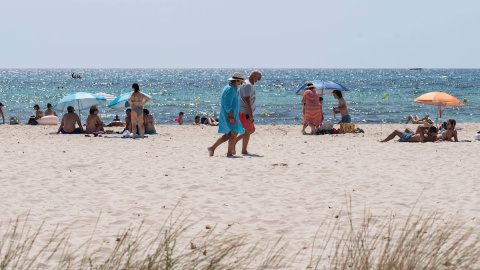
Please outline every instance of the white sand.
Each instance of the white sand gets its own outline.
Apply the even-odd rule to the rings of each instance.
[[[222,229],[232,225],[230,233],[237,235],[245,234],[253,241],[275,241],[283,234],[288,252],[295,253],[304,246],[309,246],[321,222],[341,209],[346,209],[345,193],[352,198],[354,219],[362,220],[364,207],[369,208],[375,219],[393,213],[400,220],[408,215],[418,198],[417,207],[465,222],[469,226],[478,226],[480,218],[480,167],[478,163],[480,144],[472,137],[480,128],[478,123],[460,124],[459,139],[472,142],[448,143],[420,143],[378,142],[395,129],[414,128],[416,125],[363,125],[366,134],[308,136],[300,134],[301,126],[259,126],[251,138],[249,150],[258,156],[240,156],[236,158],[225,158],[227,144],[220,145],[213,157],[209,157],[207,150],[219,136],[216,127],[184,126],[157,126],[158,134],[143,140],[111,139],[78,135],[53,135],[58,126],[0,126],[1,149],[0,162],[2,231],[9,220],[30,215],[28,224],[36,229],[46,219],[43,231],[52,232],[57,224],[62,228],[68,227],[73,245],[78,245],[88,240],[101,212],[93,245],[104,243],[104,248],[99,252],[109,252],[118,233],[130,225],[137,226],[143,221],[154,230],[160,227],[178,202],[175,215],[189,215],[187,221],[197,223],[191,230],[192,234],[205,229],[206,224]]]

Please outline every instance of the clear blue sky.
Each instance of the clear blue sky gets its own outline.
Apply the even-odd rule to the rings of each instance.
[[[480,68],[480,1],[409,0],[399,1],[377,0],[245,0],[241,1],[217,0],[0,0],[0,68],[232,68],[236,67],[255,68],[409,68],[413,67],[434,68]]]

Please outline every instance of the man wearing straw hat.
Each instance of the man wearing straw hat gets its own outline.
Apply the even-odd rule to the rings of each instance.
[[[240,105],[239,112],[239,118],[242,125],[246,132],[238,136],[236,142],[242,140],[242,154],[248,154],[247,148],[248,146],[250,135],[255,132],[254,119],[254,114],[256,106],[255,90],[254,86],[256,82],[261,80],[263,74],[258,70],[254,70],[250,75],[245,84],[241,86],[238,92]]]

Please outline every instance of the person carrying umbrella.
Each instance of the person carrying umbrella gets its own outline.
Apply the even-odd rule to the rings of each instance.
[[[143,105],[150,101],[150,98],[144,94],[140,92],[138,83],[134,83],[132,86],[133,93],[130,96],[128,100],[132,110],[131,112],[132,126],[132,138],[134,139],[136,138],[137,126],[138,126],[139,133],[142,139],[144,138],[143,115]]]

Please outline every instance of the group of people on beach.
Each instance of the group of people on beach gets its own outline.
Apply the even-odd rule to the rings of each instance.
[[[218,119],[216,119],[209,117],[201,117],[197,115],[196,117],[195,115],[194,122],[193,121],[192,125],[199,125],[214,126],[218,126]],[[185,113],[181,111],[178,118],[175,118],[175,122],[179,124],[179,125],[183,125],[184,123],[184,117]]]
[[[137,134],[143,139],[145,134],[156,134],[154,119],[152,115],[150,115],[149,110],[142,107],[151,99],[147,96],[140,92],[139,85],[135,82],[132,86],[133,93],[129,97],[128,101],[131,107],[126,110],[126,115],[125,122],[121,122],[117,114],[114,120],[105,126],[98,115],[99,111],[96,106],[91,106],[87,120],[86,119],[85,133],[91,134],[104,133],[104,126],[108,127],[121,126],[125,127],[124,131],[128,131],[134,140]],[[79,134],[84,132],[80,119],[74,111],[74,107],[68,105],[67,110],[67,114],[64,115],[57,133],[70,134]]]
[[[56,111],[55,113],[52,109],[52,104],[48,103],[47,106],[47,110],[45,110],[45,113],[41,110],[39,105],[37,104],[34,105],[35,115],[32,115],[29,119],[27,123],[27,124],[32,125],[36,125],[38,124],[37,121],[45,116],[49,116],[52,115],[57,116]]]
[[[425,125],[423,121],[418,123],[422,123],[417,128],[415,132],[407,128],[403,131],[397,130],[394,131],[390,134],[383,140],[380,142],[387,142],[393,139],[398,136],[400,142],[431,142],[450,141],[458,142],[457,130],[455,128],[457,122],[453,119],[448,119],[440,128],[440,130],[436,127],[432,125],[428,124]]]
[[[218,132],[224,134],[214,142],[208,149],[209,156],[213,156],[217,147],[228,140],[227,156],[232,156],[236,154],[235,147],[238,142],[243,141],[241,154],[248,154],[248,144],[251,136],[255,131],[254,119],[256,106],[255,90],[254,85],[262,79],[262,73],[258,70],[254,70],[246,80],[242,73],[234,73],[222,92],[220,113],[218,119],[196,116],[192,125],[205,125],[218,126]],[[143,108],[146,103],[150,101],[149,97],[141,92],[138,83],[133,83],[132,88],[133,92],[128,99],[131,108],[126,110],[126,117],[123,123],[117,115],[112,122],[105,126],[98,115],[99,111],[95,105],[90,108],[90,113],[86,121],[85,133],[100,133],[105,132],[104,127],[123,126],[135,139],[137,134],[142,138],[147,134],[156,134],[154,118],[147,109]],[[387,142],[399,136],[399,142],[424,142],[447,141],[458,141],[455,119],[449,119],[443,124],[440,130],[433,125],[433,121],[427,116],[420,118],[418,116],[408,115],[406,123],[420,124],[415,131],[408,129],[403,131],[395,130],[380,142]],[[302,132],[306,134],[305,130],[308,125],[311,130],[310,134],[315,134],[321,125],[324,119],[322,107],[323,100],[312,83],[308,82],[303,95],[302,104],[303,125]],[[84,132],[80,119],[72,106],[67,106],[67,112],[63,117],[57,133],[70,134],[78,134]],[[341,113],[341,123],[351,123],[351,118],[348,112],[346,103],[340,90],[333,90],[333,97],[338,100],[338,107],[333,108],[333,114]],[[52,104],[48,103],[44,113],[38,104],[34,104],[35,114],[28,119],[28,124],[36,125],[38,120],[45,116],[58,115],[52,109]],[[175,120],[179,125],[183,125],[184,112],[180,112]],[[5,121],[2,103],[0,103],[0,114],[4,125]]]
[[[303,106],[302,111],[303,120],[302,125],[303,123],[302,133],[307,134],[305,130],[307,126],[310,126],[310,135],[316,134],[318,130],[323,124],[324,118],[322,106],[324,97],[320,96],[312,82],[307,82],[304,94],[301,102]],[[333,107],[333,115],[340,113],[342,117],[340,123],[351,123],[351,118],[348,112],[347,106],[342,94],[341,90],[334,90],[333,93],[334,98],[338,100],[338,107]]]

